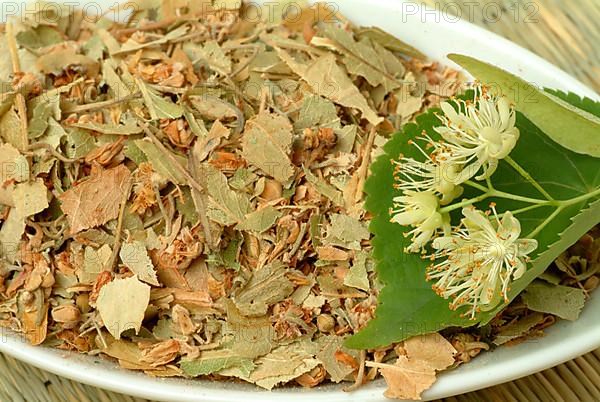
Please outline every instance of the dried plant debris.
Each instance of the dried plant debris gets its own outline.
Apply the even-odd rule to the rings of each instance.
[[[368,362],[366,366],[379,368],[387,383],[388,387],[385,393],[386,397],[398,399],[409,399],[414,400],[419,399],[422,392],[430,387],[435,381],[437,371],[445,369],[454,364],[456,351],[453,345],[436,332],[411,338],[396,347],[397,359],[394,363],[384,363]]]
[[[247,19],[242,2],[166,2],[151,9],[139,9],[125,25],[64,10],[31,14],[6,25],[1,41],[11,59],[0,64],[2,87],[0,111],[0,222],[0,324],[25,334],[31,343],[115,358],[121,366],[156,376],[209,377],[216,380],[241,379],[267,389],[292,382],[311,388],[326,381],[363,383],[375,378],[378,367],[390,384],[389,397],[416,397],[435,380],[435,373],[487,347],[474,335],[448,335],[448,341],[436,334],[368,353],[344,348],[344,339],[364,327],[373,315],[379,289],[370,255],[369,217],[363,209],[362,189],[371,159],[379,153],[388,136],[420,112],[455,94],[462,81],[456,72],[427,61],[415,50],[377,28],[358,28],[314,5],[292,18]],[[548,286],[580,284],[585,294],[598,284],[598,241],[593,238],[593,255],[566,256],[558,267],[570,277]],[[531,287],[523,300],[530,309],[557,307],[535,314],[572,317],[576,309],[557,310],[560,306],[547,302],[548,293]]]

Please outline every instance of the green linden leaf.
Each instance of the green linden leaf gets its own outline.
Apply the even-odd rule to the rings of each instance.
[[[425,271],[430,262],[421,258],[418,254],[406,254],[403,250],[411,241],[403,236],[412,228],[391,223],[389,212],[394,197],[401,193],[394,189],[393,165],[389,162],[401,155],[422,160],[417,148],[408,144],[408,140],[422,136],[424,131],[436,141],[440,137],[432,128],[441,125],[435,114],[439,110],[431,110],[416,118],[416,123],[409,123],[384,146],[384,153],[371,166],[372,173],[365,186],[367,196],[365,208],[374,215],[369,229],[373,234],[373,256],[379,278],[383,284],[375,317],[362,331],[347,340],[346,346],[353,348],[369,349],[400,341],[419,334],[438,331],[451,326],[469,327],[476,324],[485,325],[508,304],[504,302],[489,311],[481,312],[474,321],[460,316],[466,309],[451,311],[448,307],[450,301],[437,296],[431,288],[432,283],[425,280]],[[556,200],[574,200],[558,210],[555,205],[546,205],[520,212],[516,216],[521,223],[521,238],[528,238],[530,233],[534,233],[539,246],[530,256],[531,260],[524,275],[512,283],[508,294],[509,302],[525,289],[535,278],[542,274],[555,258],[600,221],[600,200],[597,192],[600,187],[599,160],[590,156],[576,153],[560,146],[545,134],[521,113],[517,113],[517,123],[521,136],[510,156],[526,171]],[[525,197],[543,199],[542,194],[503,159],[491,179],[496,190]],[[486,210],[491,202],[496,202],[499,215],[508,210],[515,211],[533,205],[526,202],[503,198],[490,197],[474,205],[481,210]],[[480,190],[466,187],[461,199],[469,199],[482,195]],[[458,225],[462,212],[458,209],[451,213],[452,224]],[[543,229],[537,230],[541,224]]]
[[[521,112],[553,140],[564,147],[575,152],[600,157],[600,117],[593,115],[590,111],[583,110],[556,96],[551,93],[538,90],[535,85],[513,75],[499,68],[464,55],[450,54],[449,58],[468,70],[472,75],[483,82],[490,83],[491,88],[505,95],[516,104],[516,109]]]

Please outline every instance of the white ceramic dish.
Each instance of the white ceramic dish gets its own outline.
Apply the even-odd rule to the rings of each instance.
[[[517,74],[538,85],[552,87],[599,99],[597,94],[561,70],[517,45],[466,22],[459,22],[453,17],[424,9],[411,2],[391,0],[339,0],[336,4],[346,17],[358,24],[378,26],[403,39],[434,59],[446,62],[445,55],[452,52],[468,54],[493,63]],[[168,379],[156,379],[137,373],[124,370],[103,359],[72,354],[46,348],[30,346],[19,336],[4,330],[0,339],[0,350],[30,364],[71,379],[107,389],[154,400],[220,402],[230,401],[267,402],[283,401],[290,402],[370,402],[383,401],[384,384],[380,381],[368,385],[352,393],[344,393],[339,386],[326,386],[310,390],[286,388],[267,393],[249,385]],[[600,347],[600,295],[596,294],[587,304],[579,320],[575,322],[560,322],[548,330],[544,338],[529,341],[514,347],[502,347],[493,352],[483,354],[472,362],[453,371],[442,374],[436,384],[424,395],[424,399],[435,399],[467,392],[518,378],[553,366]],[[108,7],[115,3],[111,0],[99,1],[80,1],[80,8],[87,3]],[[21,8],[23,3],[0,1],[3,11],[2,18],[7,15],[6,6]]]

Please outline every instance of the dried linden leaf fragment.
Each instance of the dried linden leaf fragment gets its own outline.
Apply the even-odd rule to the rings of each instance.
[[[246,194],[232,190],[229,186],[226,176],[218,170],[209,167],[206,172],[207,187],[210,198],[210,204],[207,212],[210,219],[224,225],[230,225],[242,222],[251,209],[250,202]]]
[[[26,181],[29,176],[29,167],[26,159],[19,152],[15,147],[8,143],[0,145],[0,177],[2,187],[10,180],[18,182]]]
[[[124,279],[116,279],[101,288],[99,294],[96,304],[105,326],[109,332],[114,338],[119,339],[123,331],[133,328],[137,334],[141,327],[145,312],[150,299],[150,286],[141,282],[136,276]]]
[[[123,164],[115,168],[103,171],[84,182],[71,188],[60,195],[59,199],[62,203],[61,208],[67,216],[71,229],[71,233],[77,233],[83,230],[101,225],[117,217],[124,194],[129,189],[130,172]]]
[[[364,118],[372,124],[377,125],[383,120],[369,105],[364,97],[353,83],[344,69],[337,64],[335,55],[331,53],[320,57],[307,66],[294,60],[293,57],[282,50],[278,49],[280,57],[289,65],[291,69],[310,85],[317,94],[325,97],[340,105],[357,109],[361,111]]]
[[[266,207],[246,215],[245,220],[236,226],[236,230],[246,230],[255,232],[260,233],[264,232],[273,226],[277,220],[281,217],[282,213],[275,208],[271,206]]]
[[[384,395],[389,398],[401,399],[420,400],[422,392],[432,386],[436,379],[436,372],[445,369],[454,363],[455,348],[447,340],[437,333],[432,333],[411,338],[404,342],[403,350],[407,355],[401,354],[395,364],[372,363],[368,362],[368,366],[379,368],[386,381],[388,388]]]
[[[235,302],[242,314],[250,316],[265,315],[269,306],[286,298],[293,292],[294,288],[293,284],[286,276],[287,271],[285,267],[282,263],[276,261],[261,268],[254,271],[250,280],[242,289],[235,299]]]
[[[583,308],[585,301],[585,293],[582,289],[558,285],[553,285],[545,283],[541,281],[536,281],[527,287],[522,297],[525,304],[530,310],[552,314],[564,319],[573,321],[578,318]]]
[[[8,261],[13,262],[16,260],[19,247],[25,228],[25,220],[15,208],[12,208],[8,214],[8,218],[4,221],[0,230],[0,244],[1,248],[0,251],[2,254]]]
[[[289,158],[291,149],[293,128],[289,121],[286,117],[272,113],[262,113],[247,121],[242,144],[244,157],[251,163],[259,168],[265,173],[283,183],[288,181],[292,176],[294,169]]]
[[[155,286],[160,286],[156,274],[153,263],[148,255],[146,247],[142,241],[135,241],[130,243],[124,243],[121,247],[119,255],[124,265],[137,275],[140,280]]]
[[[308,372],[320,364],[319,360],[313,357],[313,354],[306,350],[303,342],[296,342],[289,345],[280,346],[268,354],[255,360],[256,368],[251,372],[249,376],[245,376],[239,369],[225,370],[220,373],[222,375],[238,377],[255,384],[265,389],[270,390],[278,384],[287,382],[303,374]]]
[[[233,302],[227,301],[227,319],[224,331],[226,338],[225,344],[229,344],[231,351],[241,357],[252,359],[269,353],[273,348],[275,344],[274,337],[275,333],[268,317],[265,316],[253,318],[249,318],[242,315]]]
[[[216,373],[222,370],[235,367],[248,377],[255,366],[251,359],[241,357],[235,354],[231,350],[225,349],[221,350],[213,350],[203,351],[200,358],[191,361],[187,360],[182,361],[180,364],[181,369],[189,376],[198,376]]]
[[[165,156],[162,152],[153,142],[148,139],[140,139],[133,142],[137,148],[141,150],[156,171],[176,184],[187,184],[187,179],[182,173],[181,169],[176,168]],[[177,161],[181,160],[175,155],[173,155]],[[179,164],[183,166],[183,162]]]
[[[48,191],[42,179],[35,180],[37,181],[20,183],[16,185],[13,194],[13,199],[18,213],[23,217],[28,217],[36,214],[42,211],[48,207]]]

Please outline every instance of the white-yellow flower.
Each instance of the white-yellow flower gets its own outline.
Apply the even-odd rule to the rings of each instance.
[[[437,230],[442,226],[443,222],[442,216],[439,212],[439,200],[432,191],[421,192],[409,191],[404,191],[403,195],[394,198],[394,208],[391,212],[392,215],[391,222],[397,223],[401,225],[414,227],[413,229],[406,233],[406,237],[411,236],[412,243],[406,249],[407,252],[418,252],[429,242]]]
[[[434,128],[447,143],[447,148],[451,157],[451,161],[462,165],[461,174],[456,176],[455,183],[460,184],[476,175],[482,167],[484,172],[475,178],[481,180],[491,176],[497,168],[499,161],[509,155],[516,143],[520,134],[519,130],[515,125],[516,118],[515,111],[506,97],[487,94],[484,87],[476,86],[474,101],[455,100],[458,109],[457,111],[448,101],[441,104],[443,115],[438,116],[444,125]]]
[[[418,138],[418,140],[426,140],[429,146],[433,147],[434,151],[428,155],[414,140],[412,143],[426,159],[422,162],[412,158],[402,157],[396,162],[395,176],[396,182],[396,188],[405,191],[414,191],[421,192],[430,191],[440,196],[440,204],[446,205],[462,194],[463,188],[454,183],[456,176],[460,174],[460,166],[452,162],[449,155],[446,154],[445,149],[442,144],[434,142],[430,137]]]
[[[494,211],[494,220],[490,221],[489,216],[478,210],[471,207],[463,209],[462,226],[454,231],[450,236],[438,237],[433,242],[433,248],[437,250],[431,257],[439,262],[434,263],[428,268],[427,279],[437,282],[432,287],[443,298],[453,298],[449,308],[454,309],[469,305],[468,315],[473,319],[479,311],[487,311],[497,306],[503,299],[507,302],[510,283],[523,275],[526,270],[527,255],[537,248],[537,241],[533,239],[520,239],[521,226],[519,221],[508,210],[500,220]]]

